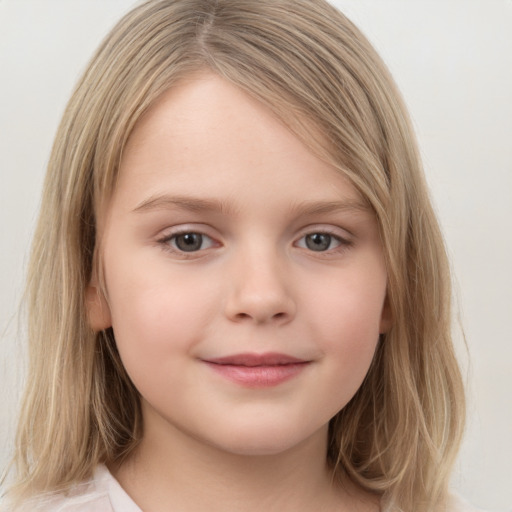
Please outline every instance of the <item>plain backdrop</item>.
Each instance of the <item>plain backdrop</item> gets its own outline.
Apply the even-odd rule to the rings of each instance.
[[[512,510],[512,330],[510,326],[512,308],[512,0],[338,0],[334,3],[363,30],[389,65],[409,107],[417,131],[428,180],[445,235],[454,270],[456,308],[454,333],[467,381],[469,403],[469,423],[453,484],[473,504],[491,510]],[[134,0],[0,0],[0,383],[2,406],[0,410],[0,467],[5,466],[10,453],[17,403],[23,379],[23,336],[19,331],[16,313],[20,300],[30,240],[36,217],[43,177],[56,127],[73,86],[97,44],[116,20],[134,4]],[[465,330],[468,350],[463,345],[459,318]]]

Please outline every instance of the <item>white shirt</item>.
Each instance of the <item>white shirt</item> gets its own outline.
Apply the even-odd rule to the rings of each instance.
[[[68,496],[60,496],[40,499],[23,507],[19,512],[142,512],[104,465],[100,465],[96,470],[93,477],[90,481],[75,486]],[[452,506],[449,512],[480,512],[458,497],[453,497]]]
[[[104,465],[99,465],[95,471],[93,478],[89,481],[74,486],[68,496],[54,496],[46,498],[41,497],[35,502],[31,502],[22,507],[19,512],[136,512],[143,512],[132,500]]]

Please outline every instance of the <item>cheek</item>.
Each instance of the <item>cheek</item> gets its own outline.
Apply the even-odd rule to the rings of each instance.
[[[212,300],[212,292],[190,279],[183,283],[183,277],[178,274],[170,274],[164,266],[131,264],[129,268],[121,263],[106,275],[113,329],[120,354],[127,369],[136,368],[145,371],[151,371],[151,365],[160,364],[171,365],[186,354],[192,352],[214,315],[213,307],[218,301]]]
[[[323,332],[327,337],[356,347],[365,344],[365,340],[371,342],[374,338],[378,338],[386,293],[386,281],[385,276],[365,276],[362,272],[358,274],[353,274],[326,282],[324,287],[317,287],[308,307],[311,313],[311,318],[316,319],[316,328]],[[329,331],[333,335],[328,335]]]
[[[385,296],[386,285],[385,276],[367,277],[362,273],[350,278],[339,279],[340,286],[326,286],[322,292],[313,296],[309,307],[311,315],[310,335],[315,336],[320,350],[329,368],[330,379],[325,391],[327,395],[335,390],[341,408],[350,400],[362,383],[372,361],[379,340],[380,324]]]

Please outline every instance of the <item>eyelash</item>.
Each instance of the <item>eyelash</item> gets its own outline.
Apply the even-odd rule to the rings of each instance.
[[[198,254],[220,243],[216,243],[214,239],[200,230],[185,229],[167,235],[157,240],[164,251],[176,254],[183,258],[197,258]],[[311,230],[303,234],[293,245],[317,255],[325,257],[345,251],[353,245],[353,242],[328,229]],[[187,235],[200,235],[202,243],[205,238],[211,241],[209,247],[190,251],[186,251],[172,245],[173,240],[175,242],[178,237]],[[316,251],[307,246],[307,241],[304,242],[304,245],[299,245],[300,240],[306,240],[307,236],[322,235],[330,237],[329,246],[331,245],[333,240],[337,242],[337,246],[333,248],[327,248],[326,250]]]
[[[199,253],[211,247],[216,245],[216,244],[213,238],[198,230],[188,229],[185,229],[166,235],[157,241],[161,246],[164,251],[179,255],[183,258],[188,258],[197,257]],[[172,242],[184,235],[199,235],[203,242],[205,238],[212,242],[210,247],[197,249],[199,250],[187,251],[183,250],[178,247],[172,245]]]
[[[307,241],[305,241],[306,247],[300,247],[305,249],[319,256],[327,257],[334,254],[338,254],[346,250],[352,246],[353,242],[343,237],[331,230],[323,228],[323,229],[314,230],[314,229],[302,235],[294,245],[298,246],[298,244],[302,239],[306,240],[308,236],[319,235],[327,236],[330,238],[329,247],[333,241],[337,241],[337,246],[333,248],[328,248],[323,251],[316,251],[307,246]]]

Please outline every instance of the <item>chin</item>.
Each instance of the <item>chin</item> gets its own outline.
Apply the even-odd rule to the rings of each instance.
[[[296,428],[281,428],[277,425],[273,425],[266,428],[262,428],[246,430],[239,429],[235,432],[230,432],[225,442],[221,442],[218,438],[213,444],[218,448],[233,455],[246,456],[274,456],[286,453],[312,443],[322,447],[327,445],[327,428],[322,428],[314,432],[297,432]]]

